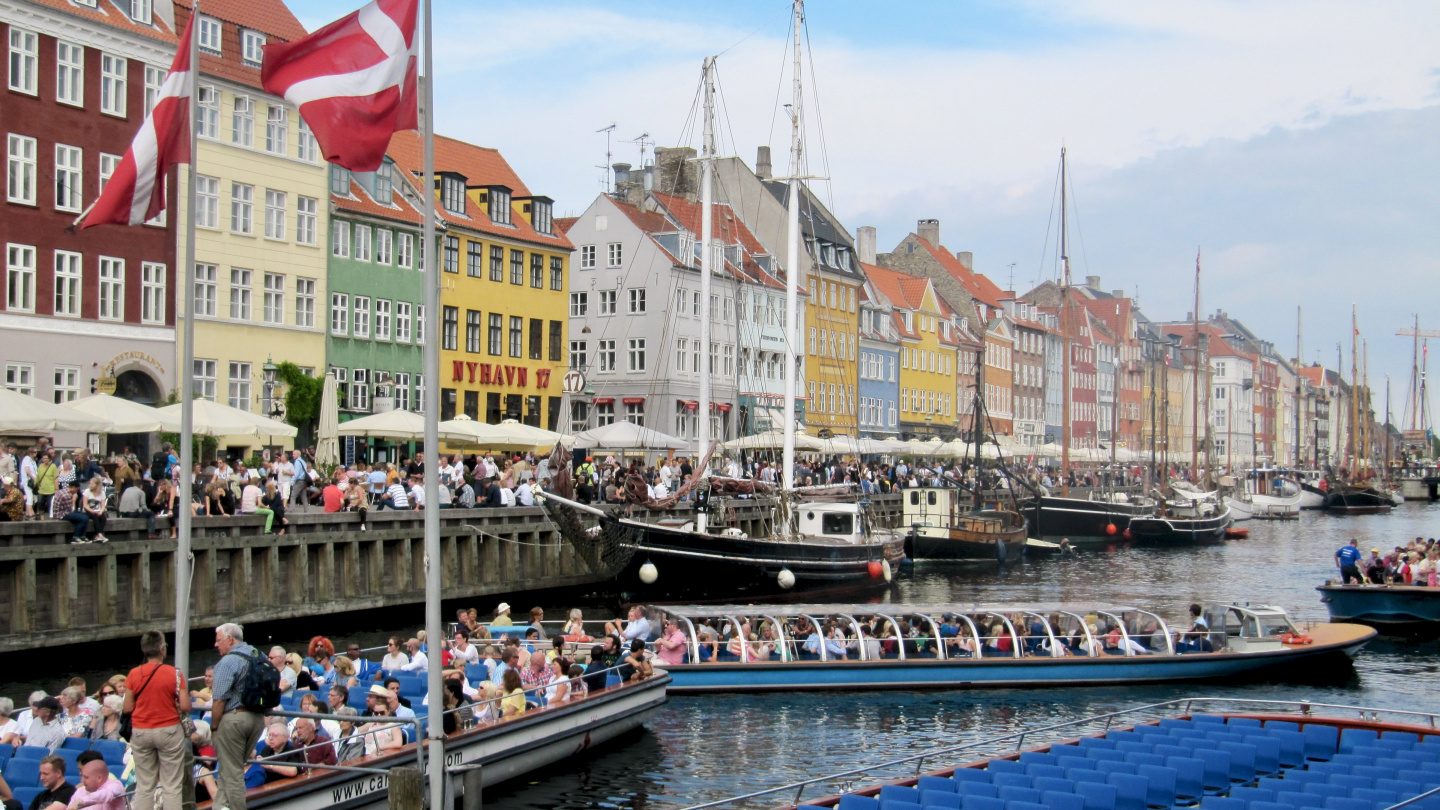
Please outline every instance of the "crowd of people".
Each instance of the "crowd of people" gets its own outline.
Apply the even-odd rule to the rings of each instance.
[[[1334,554],[1344,584],[1407,585],[1426,587],[1440,587],[1440,547],[1435,538],[1417,537],[1405,544],[1394,546],[1390,552],[1384,553],[1377,547],[1370,549],[1370,557],[1364,557],[1358,547],[1358,541],[1353,539]]]

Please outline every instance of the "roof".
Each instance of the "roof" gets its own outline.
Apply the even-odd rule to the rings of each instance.
[[[330,194],[331,202],[340,210],[351,213],[361,214],[401,221],[418,227],[423,224],[422,214],[411,205],[402,193],[393,194],[393,205],[388,206],[378,203],[365,191],[363,186],[351,177],[349,196]]]
[[[518,211],[522,199],[532,194],[497,149],[478,146],[437,134],[435,138],[435,172],[453,172],[464,176],[468,187],[506,186],[512,191],[512,226],[494,224],[483,206],[467,203],[467,215],[455,214],[437,205],[435,211],[447,223],[496,236],[567,250],[573,249],[573,245],[559,228],[554,235],[538,233]],[[393,134],[387,153],[409,175],[415,187],[423,187],[423,142],[419,131],[406,131]]]
[[[854,244],[852,239],[835,217],[815,197],[809,186],[801,182],[800,219],[802,233],[850,249],[853,257]],[[763,187],[783,206],[787,205],[790,183],[784,180],[760,180]],[[828,265],[820,264],[826,272],[858,277],[863,274],[853,266],[859,264],[856,259],[849,270]],[[812,257],[818,264],[820,257]]]
[[[201,14],[231,24],[222,26],[222,57],[201,51],[201,73],[262,89],[260,68],[245,64],[241,58],[240,28],[266,33],[267,41],[292,41],[305,37],[308,33],[282,0],[203,0]],[[175,0],[177,26],[182,29],[187,25],[193,5],[189,0]]]
[[[888,299],[895,309],[893,315],[897,330],[904,337],[919,338],[918,329],[907,329],[900,309],[915,311],[923,310],[926,292],[930,292],[943,320],[954,314],[943,298],[934,292],[930,280],[865,263],[859,263],[861,269],[876,291]],[[943,330],[936,335],[942,345],[954,345],[957,341],[954,337],[946,338]]]
[[[992,307],[1002,308],[1001,300],[1013,296],[1007,294],[983,274],[976,273],[964,266],[956,256],[943,246],[933,245],[917,235],[912,234],[916,241],[926,248],[941,266],[953,277],[960,281],[972,297]]]
[[[93,22],[100,23],[116,29],[151,38],[172,45],[178,43],[178,34],[167,26],[158,14],[152,14],[153,24],[148,26],[131,21],[127,9],[122,9],[116,0],[98,0],[97,7],[93,9],[78,5],[70,0],[31,0],[31,2]]]
[[[769,253],[738,216],[736,216],[728,203],[712,203],[712,234],[724,244],[741,244],[749,254],[764,254]],[[698,237],[701,232],[702,208],[700,202],[692,202],[684,197],[660,192],[652,192],[651,196],[656,199],[679,225]]]
[[[554,219],[553,224],[557,232],[568,236],[568,232],[573,225],[578,221],[579,217],[562,217]]]

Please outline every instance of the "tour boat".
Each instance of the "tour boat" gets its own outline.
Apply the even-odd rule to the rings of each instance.
[[[662,606],[657,609],[674,618],[687,637],[681,664],[661,664],[671,677],[673,693],[810,690],[941,689],[1065,686],[1271,677],[1288,673],[1311,675],[1333,669],[1349,671],[1351,660],[1377,631],[1353,624],[1317,624],[1300,632],[1281,608],[1218,602],[1206,608],[1209,633],[1175,632],[1159,614],[1133,607],[1098,605],[901,605],[887,604]],[[754,640],[742,644],[733,629],[749,624]],[[836,630],[843,636],[824,641]]]
[[[1135,707],[914,752],[904,757],[827,774],[806,774],[802,780],[692,806],[688,810],[728,807],[819,807],[837,810],[883,810],[888,807],[918,810],[1098,810],[1199,807],[1223,810],[1277,810],[1295,808],[1384,810],[1397,806],[1431,809],[1440,780],[1440,741],[1434,713],[1295,701],[1194,697]]]
[[[903,506],[903,525],[911,529],[906,541],[906,555],[913,560],[1018,561],[1025,553],[1028,536],[1028,523],[1023,515],[1015,511],[1000,509],[969,510],[959,501],[971,497],[969,493],[956,488],[921,487],[902,490],[901,495]]]
[[[1440,588],[1402,585],[1363,585],[1343,584],[1332,581],[1317,587],[1333,621],[1353,622],[1372,626],[1387,634],[1408,635],[1440,633]]]

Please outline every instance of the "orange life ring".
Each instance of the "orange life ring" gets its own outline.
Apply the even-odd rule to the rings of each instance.
[[[1307,645],[1313,643],[1313,639],[1308,636],[1288,633],[1284,633],[1278,637],[1282,644],[1291,645]]]

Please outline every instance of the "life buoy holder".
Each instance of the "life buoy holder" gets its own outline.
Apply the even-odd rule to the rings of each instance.
[[[1282,644],[1291,645],[1307,645],[1313,643],[1313,638],[1299,634],[1285,633],[1278,637]]]

